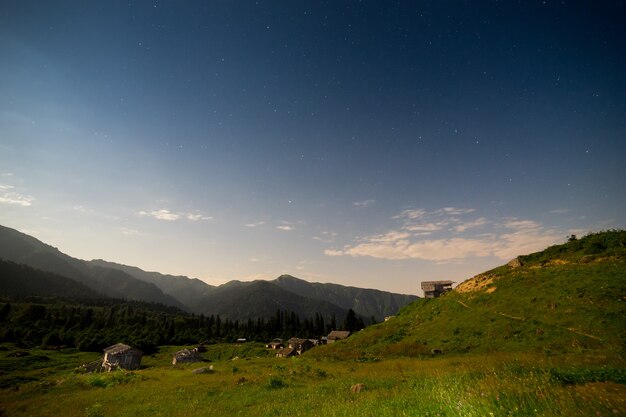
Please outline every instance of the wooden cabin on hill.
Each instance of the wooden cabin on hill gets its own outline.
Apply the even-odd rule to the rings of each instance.
[[[313,341],[309,339],[292,338],[287,341],[287,347],[278,350],[275,357],[288,357],[298,355],[300,355],[306,351],[316,346],[316,345]]]
[[[279,338],[276,338],[272,340],[272,341],[267,344],[266,343],[266,348],[272,349],[277,350],[275,349],[280,349],[284,348],[284,346],[283,339]]]
[[[424,292],[424,298],[438,298],[443,294],[447,292],[452,291],[452,284],[455,282],[446,280],[444,281],[424,281],[421,283],[421,287]]]
[[[327,342],[328,344],[336,342],[336,341],[345,339],[350,336],[351,331],[347,331],[333,330],[328,334],[327,338]]]
[[[119,368],[129,370],[139,369],[142,357],[142,352],[125,344],[119,343],[104,349],[104,356],[102,366],[103,370],[108,372]]]

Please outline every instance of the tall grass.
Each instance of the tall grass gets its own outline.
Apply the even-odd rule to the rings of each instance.
[[[562,416],[626,415],[626,389],[623,368],[619,362],[608,364],[601,357],[589,363],[589,357],[558,357],[523,354],[461,355],[421,359],[404,358],[361,361],[299,357],[294,359],[260,358],[243,358],[236,361],[238,370],[233,374],[233,360],[213,362],[214,373],[194,374],[193,370],[206,364],[191,364],[173,367],[169,363],[169,354],[153,356],[151,367],[130,373],[120,372],[107,375],[85,375],[62,370],[56,371],[36,382],[23,383],[18,391],[0,390],[0,404],[7,416],[84,416],[88,413],[105,416],[272,416],[276,415],[311,416]],[[365,384],[365,391],[353,394],[349,387],[358,383]]]

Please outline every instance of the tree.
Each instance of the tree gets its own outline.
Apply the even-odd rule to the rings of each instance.
[[[351,332],[362,329],[364,327],[362,319],[357,318],[356,313],[351,309],[349,309],[345,318],[342,326],[343,330],[351,331]]]

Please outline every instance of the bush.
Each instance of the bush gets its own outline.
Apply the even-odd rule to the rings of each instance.
[[[277,377],[271,377],[268,381],[267,387],[270,389],[278,389],[286,387],[288,385],[281,378]]]

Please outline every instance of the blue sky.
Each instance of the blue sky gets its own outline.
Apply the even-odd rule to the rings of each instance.
[[[568,234],[623,227],[626,223],[626,81],[626,31],[624,2],[498,2],[494,1],[342,2],[161,2],[20,1],[0,3],[0,223],[33,235],[71,255],[84,259],[101,258],[166,273],[183,274],[217,284],[233,279],[271,279],[285,272],[310,280],[419,294],[420,280],[449,279],[459,282],[518,255],[563,242]]]

